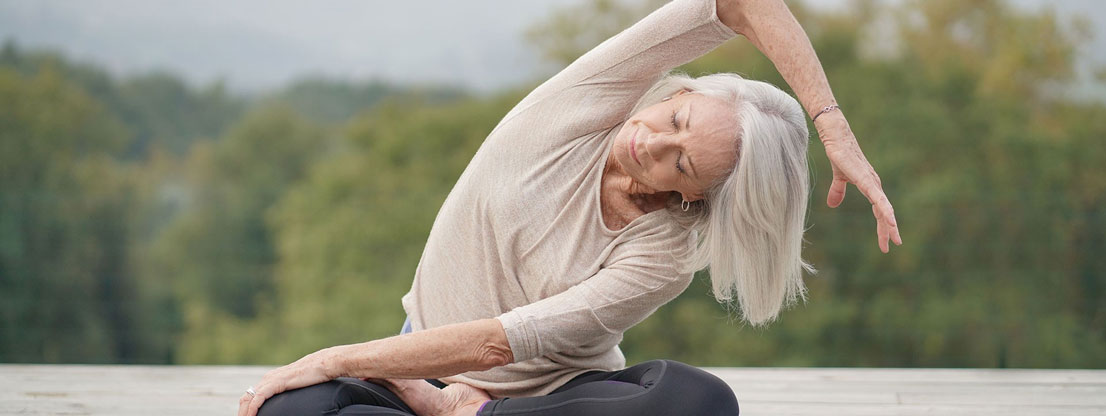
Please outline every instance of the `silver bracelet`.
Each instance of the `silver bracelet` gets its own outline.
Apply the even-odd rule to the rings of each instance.
[[[832,104],[834,105],[830,105],[823,108],[812,118],[812,122],[816,121],[819,116],[827,112],[831,111],[835,109],[840,109],[840,107],[836,104]]]

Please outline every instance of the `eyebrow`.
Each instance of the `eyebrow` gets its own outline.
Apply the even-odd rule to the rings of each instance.
[[[687,106],[686,114],[685,119],[685,130],[691,129],[690,128],[691,103],[689,102]],[[690,156],[685,151],[684,153],[686,156],[689,167],[695,179],[698,179],[698,176]]]
[[[689,102],[687,106],[685,121],[685,129],[689,129],[690,127],[691,104],[690,102]]]

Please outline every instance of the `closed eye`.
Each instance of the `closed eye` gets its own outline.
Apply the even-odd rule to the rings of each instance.
[[[682,158],[682,152],[679,152],[677,155],[675,166],[678,171],[682,174],[687,175],[679,160]],[[672,115],[671,123],[676,131],[679,131],[679,126],[677,120],[677,115],[678,111],[674,111]]]

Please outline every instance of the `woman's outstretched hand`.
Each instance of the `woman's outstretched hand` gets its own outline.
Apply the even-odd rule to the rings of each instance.
[[[814,124],[823,143],[833,171],[833,179],[827,196],[827,205],[832,208],[839,206],[844,199],[848,183],[853,183],[870,202],[877,222],[877,242],[881,251],[885,253],[889,252],[889,240],[898,245],[902,244],[892,205],[883,190],[880,178],[864,155],[845,118],[838,109],[821,115]]]
[[[332,367],[335,359],[335,347],[321,350],[306,356],[292,363],[270,371],[265,374],[259,382],[252,386],[253,394],[247,392],[241,398],[237,416],[255,416],[262,405],[267,399],[280,393],[325,382],[337,378],[337,375],[328,374],[328,368]]]

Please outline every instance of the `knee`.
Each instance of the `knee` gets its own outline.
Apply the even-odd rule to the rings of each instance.
[[[340,388],[338,381],[332,381],[281,393],[267,399],[258,411],[258,416],[310,415],[315,414],[321,415],[334,410],[331,398],[336,390]]]
[[[665,364],[664,385],[674,387],[686,414],[730,416],[739,414],[738,402],[734,392],[725,381],[706,371],[674,360],[663,360]]]

